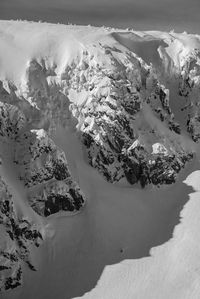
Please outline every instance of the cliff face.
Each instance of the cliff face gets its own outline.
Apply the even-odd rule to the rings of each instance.
[[[185,64],[182,66],[181,71],[179,87],[179,94],[182,98],[185,103],[184,108],[183,106],[182,111],[187,111],[187,130],[195,142],[198,142],[200,135],[200,120],[199,116],[200,114],[199,105],[200,107],[199,101],[200,71],[200,53],[199,49],[194,49],[186,58]]]
[[[21,181],[22,188],[24,188],[26,196],[26,201],[21,203],[23,206],[29,204],[32,209],[38,214],[45,217],[60,211],[76,212],[84,205],[84,196],[77,184],[72,178],[69,170],[64,152],[59,149],[44,130],[31,129],[31,127],[28,123],[22,108],[12,104],[4,89],[3,91],[7,96],[0,104],[0,135],[1,153],[0,186],[0,242],[1,246],[0,259],[0,291],[11,289],[21,285],[23,277],[22,271],[24,263],[33,271],[37,270],[31,259],[31,250],[32,246],[38,247],[41,243],[43,239],[42,232],[43,230],[41,225],[26,213],[19,204],[20,199],[16,198],[15,190],[12,190],[12,183],[9,179],[9,174],[5,175],[6,167],[12,167],[15,174],[15,180]],[[5,102],[5,99],[10,103]]]
[[[32,263],[30,255],[30,247],[32,244],[37,247],[39,246],[42,240],[42,235],[39,230],[37,226],[29,221],[25,216],[19,217],[16,212],[12,196],[5,182],[0,177],[0,195],[1,199],[0,204],[0,223],[1,233],[0,238],[1,242],[0,261],[0,269],[1,273],[0,280],[0,291],[11,289],[21,285],[22,281],[22,262],[25,262],[31,270],[36,271],[35,267]]]
[[[64,151],[55,144],[53,136],[59,126],[67,130],[75,130],[81,142],[89,164],[100,172],[107,181],[116,183],[122,180],[129,184],[139,183],[143,187],[149,184],[158,185],[174,183],[179,172],[195,154],[194,142],[198,142],[200,135],[199,91],[200,83],[199,61],[200,37],[183,34],[152,32],[147,33],[98,28],[10,22],[0,22],[2,34],[2,46],[0,54],[0,139],[2,164],[5,170],[9,161],[15,172],[15,176],[25,190],[27,205],[38,215],[44,218],[60,211],[77,212],[85,205],[85,196],[71,174]],[[31,269],[36,270],[30,261],[29,248],[32,243],[38,247],[42,239],[41,229],[16,209],[16,201],[11,200],[14,195],[9,189],[9,181],[4,181],[2,170],[0,189],[0,217],[2,234],[0,234],[1,243],[5,244],[0,256],[0,289],[14,288],[21,283],[22,273],[21,264],[24,260]],[[33,40],[26,41],[31,32]]]
[[[74,116],[78,121],[77,129],[81,131],[82,135],[82,141],[85,146],[88,155],[89,163],[100,171],[109,182],[116,182],[125,177],[129,183],[133,184],[139,181],[143,187],[148,183],[159,184],[175,182],[176,175],[189,159],[194,155],[184,147],[180,142],[181,127],[176,120],[169,103],[170,91],[159,80],[153,67],[149,66],[131,53],[126,53],[126,61],[120,61],[120,51],[114,48],[111,50],[106,46],[102,48],[109,61],[110,69],[98,63],[98,68],[93,67],[94,62],[89,58],[85,56],[81,66],[77,66],[71,69],[67,68],[68,79],[66,83],[70,91],[69,97],[73,103],[71,105],[71,110]],[[157,150],[153,150],[155,146]]]

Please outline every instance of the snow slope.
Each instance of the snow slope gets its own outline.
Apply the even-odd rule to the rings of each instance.
[[[98,286],[85,298],[126,298],[149,294],[158,296],[160,289],[153,288],[157,275],[149,280],[150,274],[156,271],[160,280],[163,274],[169,289],[181,294],[171,283],[173,271],[165,267],[166,260],[171,261],[171,255],[179,255],[179,243],[182,239],[173,234],[174,227],[179,221],[179,213],[188,200],[191,189],[183,183],[187,176],[199,167],[200,112],[199,108],[200,66],[200,37],[196,35],[156,32],[139,32],[106,28],[9,21],[0,21],[0,155],[2,163],[0,171],[1,181],[0,223],[2,230],[0,240],[3,250],[0,257],[0,288],[4,291],[3,296],[10,299],[42,298],[70,298],[80,296],[94,288],[99,279]],[[188,291],[195,299],[198,289],[192,294],[191,285],[196,279],[189,281],[186,277],[183,281],[189,284],[180,292],[187,297]],[[154,250],[153,256],[146,258],[151,248],[162,244],[172,238],[169,242]],[[183,213],[183,221],[178,227],[182,231],[188,215]],[[177,281],[183,272],[177,264]],[[146,274],[146,289],[141,286],[141,281]],[[118,264],[122,259],[139,259]],[[138,274],[138,278],[133,285],[129,282]],[[188,255],[188,265],[192,256]],[[180,257],[185,255],[184,249]],[[190,228],[190,222],[185,226]]]
[[[126,260],[116,265],[105,267],[104,271],[95,289],[81,298],[102,298],[107,299],[118,298],[135,299],[152,298],[160,298],[164,299],[170,298],[174,299],[181,298],[189,299],[188,298],[196,299],[200,296],[200,285],[199,281],[200,269],[199,265],[200,251],[199,229],[200,223],[199,211],[200,205],[200,189],[199,185],[200,175],[200,170],[190,173],[184,182],[187,185],[192,187],[193,191],[190,195],[190,201],[186,204],[181,212],[181,223],[177,225],[173,233],[173,238],[165,244],[150,250],[150,257],[143,258],[139,260]]]
[[[81,152],[80,144],[75,134],[59,129],[54,140],[65,150],[69,164],[74,176],[87,198],[87,204],[82,212],[72,217],[51,217],[48,222],[47,231],[48,239],[39,247],[36,257],[38,266],[36,272],[31,272],[25,268],[23,287],[12,291],[5,296],[6,299],[37,298],[41,299],[46,298],[71,298],[79,296],[92,289],[100,278],[105,266],[117,263],[124,259],[139,258],[148,255],[151,248],[164,242],[172,237],[173,228],[179,221],[179,214],[183,206],[187,201],[191,189],[186,186],[182,182],[191,171],[197,167],[197,161],[191,162],[176,184],[169,187],[143,190],[136,188],[118,187],[108,183],[93,169],[87,165]],[[103,298],[105,293],[100,290],[98,298]],[[96,294],[91,293],[91,298],[96,298]],[[106,292],[110,289],[103,286]],[[113,281],[115,285],[115,276]]]

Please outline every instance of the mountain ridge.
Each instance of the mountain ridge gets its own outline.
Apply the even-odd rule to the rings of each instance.
[[[197,143],[200,138],[200,115],[198,94],[200,86],[200,37],[196,35],[154,32],[138,32],[131,30],[117,30],[109,28],[100,28],[68,25],[39,24],[27,22],[0,21],[1,46],[0,51],[0,139],[2,164],[5,169],[8,162],[5,154],[10,153],[10,159],[15,166],[17,178],[26,190],[27,202],[40,219],[62,211],[73,214],[83,209],[87,198],[70,171],[65,153],[52,139],[59,127],[76,132],[88,163],[99,172],[110,183],[141,186],[154,185],[158,186],[175,183],[179,173],[196,154]],[[6,214],[3,202],[1,211],[8,218],[2,217],[1,223],[4,227],[9,220],[11,224],[11,230],[15,231],[12,225],[12,213]],[[1,279],[1,288],[6,290],[8,279],[12,289],[12,275]],[[2,192],[7,194],[3,179],[3,170],[1,170]],[[8,241],[15,243],[18,238],[16,234],[13,240],[7,231]],[[42,237],[41,226],[34,233]],[[23,220],[23,215],[19,215],[18,226]],[[14,286],[22,284],[18,274],[17,282]],[[32,236],[28,242],[34,242],[36,236]],[[7,195],[4,198],[7,203]]]

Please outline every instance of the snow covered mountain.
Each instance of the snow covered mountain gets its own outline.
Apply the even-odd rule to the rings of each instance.
[[[106,28],[9,21],[0,21],[0,155],[1,159],[0,174],[0,242],[1,246],[0,259],[0,287],[2,291],[21,285],[24,260],[31,270],[37,270],[31,257],[34,245],[38,247],[47,237],[46,230],[51,214],[66,215],[74,215],[80,210],[84,209],[85,202],[92,196],[80,183],[82,179],[75,162],[67,163],[71,156],[62,148],[64,133],[76,136],[84,158],[107,182],[117,184],[117,189],[136,184],[142,187],[175,183],[181,170],[196,157],[200,135],[200,103],[199,99],[200,81],[200,37],[196,35],[156,32],[139,32]],[[77,149],[73,148],[75,159],[80,160],[76,155]],[[66,142],[70,145],[70,137]]]

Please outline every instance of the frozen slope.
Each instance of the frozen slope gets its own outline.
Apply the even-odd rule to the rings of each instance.
[[[82,212],[72,217],[51,217],[47,229],[48,238],[39,248],[37,257],[40,261],[37,272],[33,273],[26,269],[23,288],[15,290],[7,294],[6,299],[37,298],[41,299],[46,298],[72,298],[83,294],[95,286],[104,269],[108,265],[117,263],[124,259],[139,258],[149,255],[150,249],[156,245],[160,245],[172,237],[173,229],[179,220],[179,214],[183,206],[188,201],[188,195],[192,190],[181,182],[196,167],[195,162],[191,164],[181,176],[177,184],[163,189],[155,189],[141,190],[137,188],[123,188],[107,183],[96,171],[86,164],[81,153],[81,149],[76,136],[72,133],[59,130],[54,140],[66,151],[68,161],[76,180],[87,197],[87,204]],[[106,292],[99,291],[99,299],[110,289],[103,286]],[[91,298],[96,298],[96,294],[91,293]],[[113,282],[115,285],[115,276]]]
[[[191,189],[182,183],[190,173],[199,168],[200,113],[199,109],[200,65],[200,37],[195,35],[155,32],[139,32],[118,29],[59,25],[26,22],[0,21],[0,132],[1,180],[0,223],[1,227],[0,242],[2,249],[0,259],[0,288],[5,298],[59,298],[70,298],[79,296],[91,290],[99,280],[98,288],[85,296],[102,296],[101,283],[104,290],[103,297],[114,294],[115,277],[110,279],[110,288],[104,287],[104,267],[128,259],[142,258],[148,255],[151,248],[162,244],[171,238],[174,227],[179,221],[179,214],[189,197]],[[120,296],[125,297],[122,286]],[[134,292],[131,285],[130,296]]]
[[[199,232],[200,220],[199,215],[200,201],[199,203],[200,196],[199,189],[200,171],[196,171],[191,173],[184,182],[187,185],[192,187],[193,191],[190,195],[190,200],[185,206],[181,213],[181,222],[174,230],[172,239],[163,245],[156,248],[151,249],[149,257],[138,260],[127,260],[115,265],[106,267],[95,289],[81,298],[103,298],[105,299],[120,298],[133,299],[160,298],[164,299],[170,298],[175,299],[180,298],[189,299],[187,298],[198,299],[200,294],[200,288],[199,277],[200,273],[199,262],[200,254],[199,241]]]

